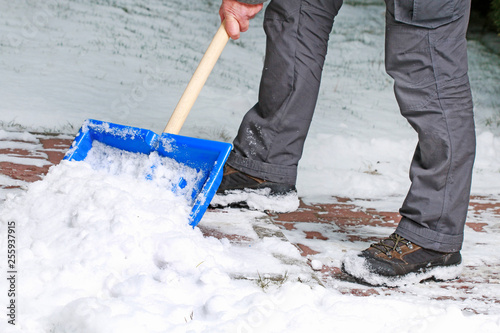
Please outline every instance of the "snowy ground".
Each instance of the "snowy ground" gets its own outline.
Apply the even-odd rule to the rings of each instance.
[[[79,164],[63,163],[19,196],[2,193],[1,222],[5,231],[9,221],[16,221],[19,255],[19,320],[16,328],[0,321],[0,327],[25,332],[211,332],[274,332],[333,331],[435,332],[445,330],[499,332],[500,314],[494,304],[487,314],[471,315],[448,303],[428,302],[427,298],[383,297],[358,298],[342,295],[334,289],[299,282],[302,270],[286,266],[268,253],[282,254],[299,261],[301,255],[290,245],[269,237],[244,247],[206,237],[184,225],[183,205],[171,205],[172,197],[150,184],[103,174]],[[217,0],[182,1],[178,0],[141,2],[129,0],[52,0],[40,2],[24,1],[0,2],[0,16],[3,29],[0,38],[0,124],[3,129],[74,134],[85,119],[91,118],[161,131],[219,23]],[[367,1],[347,1],[337,19],[331,39],[318,105],[299,172],[298,193],[308,202],[330,202],[332,195],[375,200],[362,202],[389,211],[396,211],[409,185],[408,166],[417,137],[399,114],[392,92],[392,82],[384,72],[383,59],[384,6],[381,0]],[[183,135],[231,142],[244,113],[256,100],[264,47],[261,13],[240,40],[227,46],[183,128]],[[478,143],[472,193],[476,195],[500,195],[500,58],[475,41],[469,41],[470,74],[474,95]],[[239,274],[255,276],[257,271],[272,275],[287,270],[293,278],[265,291],[256,282],[233,278]],[[238,221],[217,221],[231,228],[246,228],[259,214],[235,214]],[[484,241],[490,245],[500,242],[498,234],[493,233]],[[486,266],[500,264],[497,257],[483,260]],[[498,231],[498,221],[491,221],[490,229]],[[2,175],[2,184],[17,182]],[[2,278],[1,290],[7,290],[6,280]],[[496,249],[484,249],[484,258]],[[0,241],[2,248],[6,248],[5,236]]]

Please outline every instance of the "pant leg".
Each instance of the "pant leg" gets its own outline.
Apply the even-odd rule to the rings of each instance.
[[[401,112],[418,134],[418,142],[410,168],[411,187],[400,211],[402,218],[397,230],[400,235],[426,248],[444,252],[453,252],[461,249],[470,193],[472,170],[475,153],[475,135],[472,100],[467,71],[466,31],[469,17],[470,0],[405,0],[386,0],[387,6],[386,33],[386,70],[395,79],[394,90]]]
[[[265,11],[264,27],[267,38],[265,62],[260,85],[258,103],[248,111],[241,124],[237,136],[234,141],[234,149],[229,158],[228,164],[253,176],[281,183],[296,184],[297,164],[301,157],[304,144],[317,100],[323,66],[327,50],[327,46],[334,19],[342,4],[342,0],[272,0]]]

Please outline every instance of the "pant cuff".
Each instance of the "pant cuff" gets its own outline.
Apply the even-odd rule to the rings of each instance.
[[[409,219],[403,217],[400,222],[396,230],[397,234],[424,248],[441,252],[456,252],[461,250],[463,239],[463,234],[459,235],[446,235],[424,227]]]
[[[252,176],[278,183],[295,185],[297,176],[297,166],[286,166],[278,165],[252,160],[238,155],[233,151],[230,155],[227,161],[227,164],[236,169]]]

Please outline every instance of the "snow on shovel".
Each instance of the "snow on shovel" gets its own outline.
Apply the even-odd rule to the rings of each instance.
[[[178,134],[193,105],[213,68],[229,39],[222,23],[199,64],[176,107],[163,133],[159,135],[149,130],[89,119],[84,122],[71,147],[64,157],[65,160],[80,161],[84,160],[95,143],[99,142],[108,146],[131,153],[140,153],[148,155],[155,152],[160,156],[170,158],[179,163],[197,171],[198,176],[189,195],[192,206],[189,223],[194,227],[198,224],[201,219],[221,182],[223,166],[232,148],[232,144],[182,136]],[[179,174],[179,182],[171,189],[176,192],[185,188],[187,184],[186,179]]]

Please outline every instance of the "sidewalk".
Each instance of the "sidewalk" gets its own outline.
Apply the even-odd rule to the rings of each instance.
[[[497,238],[500,231],[500,198],[473,196],[471,200],[466,231],[466,239],[463,250],[464,268],[460,279],[443,283],[430,282],[399,288],[375,288],[357,284],[341,272],[339,259],[344,252],[362,250],[378,238],[387,236],[394,230],[400,217],[397,212],[385,212],[367,208],[363,201],[346,198],[332,198],[332,203],[318,204],[302,202],[298,211],[285,214],[266,214],[255,212],[253,225],[237,225],[238,215],[250,213],[236,209],[208,211],[198,227],[206,237],[214,237],[247,247],[266,237],[275,237],[295,245],[301,255],[288,258],[281,256],[280,260],[293,268],[290,272],[301,272],[301,276],[308,276],[308,282],[335,289],[341,293],[356,296],[399,296],[409,293],[458,306],[464,311],[476,314],[500,314],[500,277],[497,263],[483,259],[485,253],[494,253],[498,249]],[[7,195],[24,190],[29,183],[42,179],[52,165],[58,165],[74,138],[64,135],[51,135],[0,131],[0,205]],[[268,279],[281,280],[287,276],[272,276]],[[235,276],[235,278],[257,279],[259,277]]]

